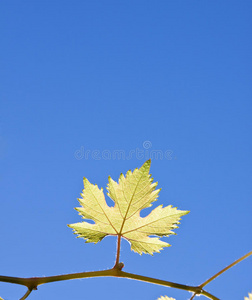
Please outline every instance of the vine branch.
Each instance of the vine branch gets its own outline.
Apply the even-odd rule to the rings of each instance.
[[[75,273],[69,274],[52,276],[42,277],[37,277],[25,278],[5,276],[0,276],[0,281],[23,285],[27,287],[28,289],[27,293],[20,300],[26,299],[26,297],[30,294],[33,289],[37,289],[37,286],[47,283],[66,280],[86,278],[97,277],[112,277],[125,278],[137,280],[151,283],[165,286],[184,290],[192,292],[203,295],[210,299],[215,300],[219,300],[218,298],[205,291],[199,287],[191,286],[180,284],[158,279],[121,271],[119,268],[113,268],[107,270],[88,272]]]
[[[243,256],[220,271],[198,286],[193,286],[185,285],[168,281],[140,275],[131,273],[128,273],[121,270],[123,268],[123,264],[119,262],[119,258],[118,253],[120,253],[120,241],[118,238],[118,245],[116,262],[115,266],[111,269],[98,271],[88,272],[84,272],[68,274],[52,276],[42,277],[36,277],[26,278],[6,276],[0,276],[0,281],[10,283],[22,285],[26,286],[28,289],[24,296],[19,300],[25,300],[30,294],[34,290],[38,288],[36,286],[52,282],[76,279],[98,277],[112,277],[125,278],[132,279],[165,286],[173,288],[185,290],[194,293],[191,299],[200,294],[210,299],[215,300],[220,300],[220,299],[209,293],[204,290],[203,287],[232,267],[248,257],[252,255],[252,251]]]

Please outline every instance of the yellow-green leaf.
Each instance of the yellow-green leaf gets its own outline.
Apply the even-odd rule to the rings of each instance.
[[[172,230],[178,227],[180,217],[188,213],[188,211],[182,211],[170,205],[165,208],[161,205],[155,208],[147,217],[140,217],[140,211],[145,208],[152,206],[152,203],[157,200],[160,189],[156,190],[157,183],[154,183],[149,172],[151,161],[149,160],[144,163],[142,167],[133,171],[128,171],[125,178],[121,173],[118,184],[109,177],[109,182],[107,187],[108,195],[114,202],[114,206],[110,208],[107,204],[104,196],[103,189],[99,189],[97,185],[93,185],[84,177],[84,189],[82,194],[82,198],[78,199],[81,207],[75,208],[85,220],[93,220],[96,224],[92,224],[86,221],[69,225],[79,237],[83,238],[88,242],[92,242],[96,243],[100,241],[107,235],[121,236],[130,242],[132,250],[140,254],[144,253],[151,254],[158,252],[165,247],[170,246],[168,243],[161,241],[159,237],[164,237],[175,233]]]
[[[161,296],[156,300],[175,300],[175,298],[173,298],[166,296]]]
[[[252,300],[252,293],[249,293],[247,298],[246,296],[244,299],[245,300]]]

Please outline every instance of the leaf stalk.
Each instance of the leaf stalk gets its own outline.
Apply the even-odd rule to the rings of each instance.
[[[114,268],[118,268],[118,266],[121,271],[122,267],[121,267],[119,262],[120,256],[121,240],[121,235],[118,235],[117,240],[117,248],[116,259],[115,263]]]

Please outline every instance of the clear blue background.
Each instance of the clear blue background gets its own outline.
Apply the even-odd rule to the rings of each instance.
[[[158,149],[163,155],[168,150],[171,157],[152,157],[151,173],[162,189],[159,200],[156,204],[173,205],[192,212],[183,218],[176,235],[166,239],[172,246],[153,256],[139,255],[130,251],[129,243],[123,242],[121,259],[125,264],[125,271],[196,286],[252,249],[251,232],[252,227],[251,210],[252,188],[251,181],[252,154],[252,84],[251,1],[150,0],[34,1],[2,0],[0,4],[1,67],[0,90],[0,227],[1,231],[0,256],[0,275],[25,277],[53,275],[110,268],[114,263],[116,248],[115,238],[109,237],[96,245],[77,239],[67,225],[81,220],[74,208],[83,187],[83,176],[105,189],[108,175],[117,180],[120,174],[140,166]],[[87,299],[154,300],[165,294],[178,300],[191,297],[187,292],[124,279],[108,278],[94,278],[42,285],[28,297],[32,300],[78,300]],[[221,299],[232,300],[243,299],[252,289],[251,273],[252,258],[248,258],[207,286],[207,290]],[[0,296],[7,300],[18,299],[26,292],[24,287],[0,282]],[[123,150],[127,158],[113,157],[114,150]],[[140,158],[134,151],[141,151]]]

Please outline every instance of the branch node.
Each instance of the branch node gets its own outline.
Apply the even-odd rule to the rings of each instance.
[[[121,271],[123,269],[124,265],[125,264],[121,262],[116,264],[115,264],[113,268],[114,269]]]

